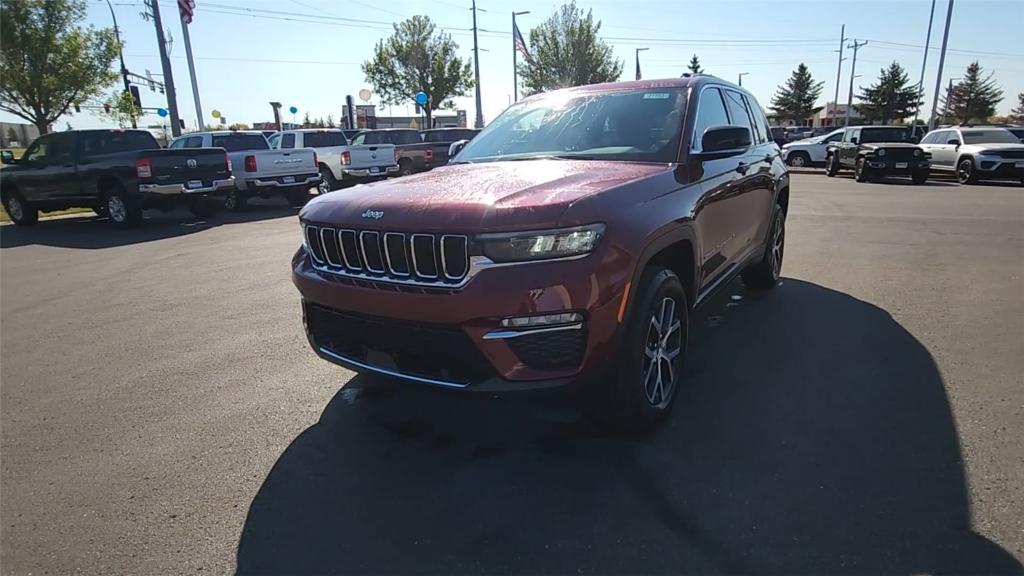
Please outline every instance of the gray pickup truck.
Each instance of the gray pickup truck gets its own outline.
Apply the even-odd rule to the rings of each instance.
[[[352,145],[380,145],[389,144],[395,146],[398,162],[398,176],[404,176],[429,170],[435,166],[445,164],[447,160],[439,164],[434,161],[434,146],[423,141],[418,130],[413,129],[382,129],[362,131],[352,139]]]

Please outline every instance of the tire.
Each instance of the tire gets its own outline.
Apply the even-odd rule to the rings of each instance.
[[[122,187],[115,186],[106,190],[103,196],[106,206],[107,215],[112,226],[123,229],[137,227],[142,221],[143,216],[141,207],[136,199],[128,195]]]
[[[862,183],[871,181],[870,168],[866,167],[866,162],[864,158],[859,158],[856,163],[855,168],[855,180]]]
[[[3,200],[4,208],[8,216],[15,225],[22,226],[32,226],[38,222],[39,210],[27,202],[20,194],[15,191],[5,195]]]
[[[829,177],[834,177],[838,174],[839,170],[839,164],[834,154],[829,154],[826,159],[826,175]]]
[[[398,176],[408,176],[414,174],[413,166],[412,161],[407,159],[403,159],[399,164]]]
[[[248,197],[235,189],[233,189],[223,198],[223,205],[224,209],[230,212],[236,212],[244,210],[247,204]]]
[[[803,168],[811,165],[811,160],[809,156],[806,152],[795,152],[789,156],[788,161],[789,166],[797,168]]]
[[[748,267],[742,271],[741,276],[745,286],[750,289],[758,291],[769,290],[777,286],[781,273],[781,267],[783,262],[785,242],[785,213],[780,205],[776,204],[773,211],[772,222],[768,243],[761,261]]]
[[[302,188],[288,190],[285,194],[285,196],[289,204],[293,207],[303,207],[308,201],[310,196],[306,188]]]
[[[317,186],[318,194],[325,194],[340,188],[340,184],[331,171],[326,165],[321,165],[319,170],[321,177],[321,181]]]
[[[207,198],[196,198],[189,202],[189,210],[195,217],[204,219],[211,217],[217,213],[217,203]]]
[[[957,166],[956,175],[959,182],[966,185],[970,184],[974,184],[978,182],[977,175],[972,158],[964,158],[959,161]]]
[[[106,217],[108,214],[107,205],[101,202],[93,207],[92,209],[97,216],[102,217]]]
[[[626,324],[613,370],[590,390],[596,394],[589,405],[591,414],[601,421],[616,428],[633,430],[649,428],[663,419],[668,413],[682,379],[682,367],[688,341],[689,304],[680,280],[672,270],[658,266],[652,266],[644,271],[632,306],[632,311]],[[671,327],[666,335],[665,324]]]
[[[912,183],[916,185],[924,184],[927,180],[929,176],[929,172],[927,171],[912,172]]]

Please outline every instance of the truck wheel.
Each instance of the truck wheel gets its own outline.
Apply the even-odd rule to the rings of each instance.
[[[324,194],[339,189],[340,187],[339,183],[329,168],[325,165],[321,165],[319,170],[321,177],[321,181],[317,186],[318,194]]]
[[[811,161],[809,155],[805,152],[798,151],[791,154],[788,160],[788,162],[791,167],[802,168],[810,165]]]
[[[112,225],[117,228],[132,228],[137,226],[141,223],[143,215],[141,207],[136,200],[125,193],[124,189],[118,186],[108,189],[104,195],[107,215]]]
[[[412,160],[404,159],[399,163],[399,169],[398,176],[408,176],[414,174]]]
[[[29,226],[37,224],[39,214],[38,209],[27,203],[17,192],[13,192],[4,196],[4,208],[12,222],[20,226]]]
[[[592,401],[588,406],[594,416],[603,422],[618,428],[641,429],[654,425],[666,416],[682,380],[682,367],[688,341],[688,301],[679,278],[672,270],[658,266],[652,266],[645,270],[640,281],[628,322],[624,327],[623,342],[614,370],[600,382],[594,382]]]
[[[217,213],[217,206],[215,202],[205,198],[196,198],[191,200],[188,207],[190,212],[196,217],[205,219],[211,217]]]
[[[925,170],[920,171],[912,172],[912,183],[916,185],[922,184],[926,182],[929,176],[929,171]]]
[[[839,171],[839,166],[834,154],[827,155],[826,164],[826,176],[833,177],[837,175]]]
[[[957,167],[957,179],[962,184],[974,184],[978,181],[976,172],[974,168],[973,159],[969,158],[964,158],[959,163]]]
[[[761,261],[754,264],[742,271],[741,275],[745,286],[751,289],[760,291],[772,289],[778,284],[784,254],[785,232],[785,213],[778,203],[773,210],[772,226],[769,236],[769,241]]]
[[[305,205],[309,199],[309,194],[306,188],[299,188],[297,189],[292,189],[286,192],[285,196],[289,204],[294,207],[301,207]]]
[[[855,178],[857,182],[869,182],[871,179],[870,168],[867,166],[864,157],[857,160],[855,167]]]
[[[236,190],[230,190],[224,198],[223,205],[226,210],[230,212],[242,211],[246,206],[248,199],[248,197],[240,193]]]

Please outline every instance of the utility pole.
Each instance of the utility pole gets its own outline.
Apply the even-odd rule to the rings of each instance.
[[[854,40],[853,44],[847,47],[853,49],[853,54],[851,66],[851,73],[847,107],[845,117],[844,126],[849,126],[850,115],[852,108],[853,84],[856,77],[855,73],[857,54],[860,47],[862,47],[868,43],[868,41],[858,42]]]
[[[475,103],[476,107],[475,128],[482,129],[484,124],[482,110],[479,64],[479,51],[477,37],[477,10],[475,0],[473,0],[471,9],[473,14],[473,44],[475,77]]]
[[[181,135],[180,122],[176,100],[176,94],[173,80],[171,64],[167,53],[165,37],[160,14],[158,0],[149,0],[147,4],[151,9],[155,25],[162,68],[170,118],[172,135],[176,137]]]
[[[928,127],[929,131],[933,130],[935,124],[938,101],[942,78],[944,62],[946,54],[947,45],[954,0],[949,0],[948,4],[945,27],[943,37],[941,48],[935,87],[935,92],[933,96],[932,108],[929,120]]]
[[[932,0],[924,53],[920,80],[918,84],[918,98],[923,98],[923,83],[925,75],[927,61],[935,7],[936,0]],[[911,134],[913,137],[920,110],[920,102],[915,108],[915,112],[911,126]]]
[[[125,65],[124,61],[122,45],[115,13],[109,0],[107,0],[107,4],[110,11],[113,22],[116,40],[117,39],[121,74],[123,80],[124,92],[131,95],[130,82],[128,76],[128,71]],[[131,118],[131,124],[132,128],[137,128],[136,116],[132,113]]]
[[[846,41],[845,34],[845,24],[843,24],[841,28],[841,38],[838,52],[839,56],[837,68],[837,78],[832,113],[832,126],[836,126],[836,118],[838,111],[838,96],[840,87],[842,62],[844,61],[843,50]]]
[[[530,14],[530,11],[522,11],[518,12],[512,11],[513,37],[513,69],[514,89],[512,102],[518,102],[518,85],[517,62],[517,56],[519,45],[519,40],[521,36],[517,26],[516,19],[517,15],[523,15]]]
[[[179,2],[179,10],[184,43],[189,71],[196,114],[197,122],[197,129],[202,130],[204,120],[201,107],[194,62],[189,33],[189,26],[192,20],[192,12],[194,3],[190,2]]]

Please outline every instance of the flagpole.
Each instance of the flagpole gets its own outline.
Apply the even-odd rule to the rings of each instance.
[[[518,84],[517,63],[518,41],[521,36],[518,30],[516,19],[516,15],[522,15],[529,14],[529,11],[523,11],[517,12],[513,11],[512,16],[513,32],[512,36],[513,46],[513,81],[514,87],[513,98],[513,102],[518,102]]]

